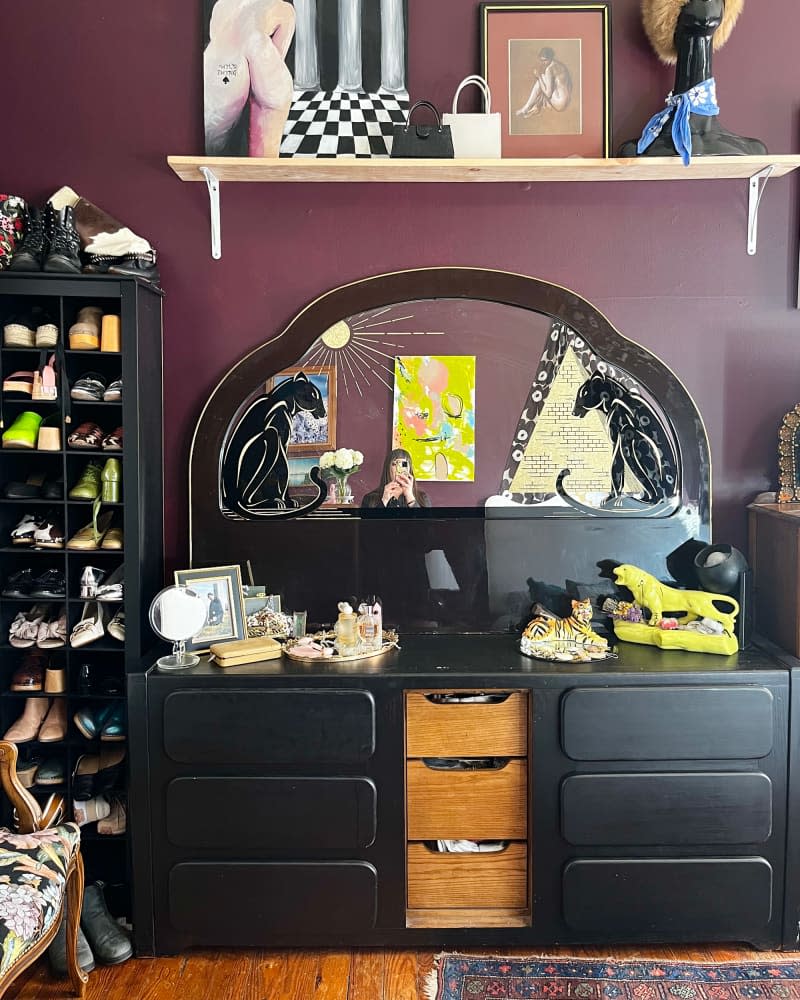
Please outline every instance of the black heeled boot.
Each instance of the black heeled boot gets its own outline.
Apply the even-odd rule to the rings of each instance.
[[[49,248],[49,229],[50,205],[43,209],[33,206],[29,206],[26,234],[15,250],[8,269],[12,271],[28,272],[41,270]]]
[[[105,901],[100,883],[85,885],[81,920],[81,924],[97,961],[105,965],[112,965],[121,963],[132,957],[133,949],[129,936],[110,914]]]
[[[44,272],[81,273],[81,263],[79,258],[80,244],[80,238],[74,223],[73,210],[70,206],[53,213],[53,220],[49,250],[43,266]]]

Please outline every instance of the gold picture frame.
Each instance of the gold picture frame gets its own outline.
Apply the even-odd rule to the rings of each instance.
[[[209,606],[206,622],[202,629],[186,642],[186,650],[194,652],[207,652],[212,644],[246,639],[247,635],[240,565],[206,567],[174,571],[176,585],[188,587],[207,601]]]
[[[266,388],[268,392],[284,381],[302,372],[317,387],[322,395],[326,413],[325,421],[311,433],[312,439],[298,441],[300,413],[294,418],[287,451],[289,457],[309,455],[320,455],[323,451],[336,449],[337,375],[335,364],[294,366],[284,369],[268,380]]]
[[[777,498],[778,503],[783,503],[800,501],[800,403],[784,417],[780,428],[778,445],[779,459],[779,488]]]

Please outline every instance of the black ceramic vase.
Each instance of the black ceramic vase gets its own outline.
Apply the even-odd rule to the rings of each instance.
[[[694,568],[699,582],[703,589],[714,593],[733,594],[737,591],[742,573],[749,568],[745,557],[742,552],[728,544],[707,545],[696,554],[694,561]]]

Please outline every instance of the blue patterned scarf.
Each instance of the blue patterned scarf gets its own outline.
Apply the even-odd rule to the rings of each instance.
[[[691,162],[692,142],[690,123],[690,113],[708,116],[718,115],[720,110],[716,100],[716,90],[715,81],[713,77],[702,82],[686,92],[675,95],[671,93],[667,96],[665,109],[654,115],[646,125],[637,146],[638,153],[642,154],[658,137],[668,120],[674,107],[675,111],[672,127],[672,137],[674,145],[684,164],[688,166]]]

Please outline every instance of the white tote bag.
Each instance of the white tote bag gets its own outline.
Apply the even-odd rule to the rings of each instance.
[[[501,158],[501,114],[491,112],[491,96],[488,84],[482,76],[472,75],[461,81],[454,96],[452,114],[444,113],[443,124],[450,125],[455,158]],[[484,113],[458,113],[457,108],[458,100],[462,90],[467,86],[474,84],[482,90],[484,102]]]

